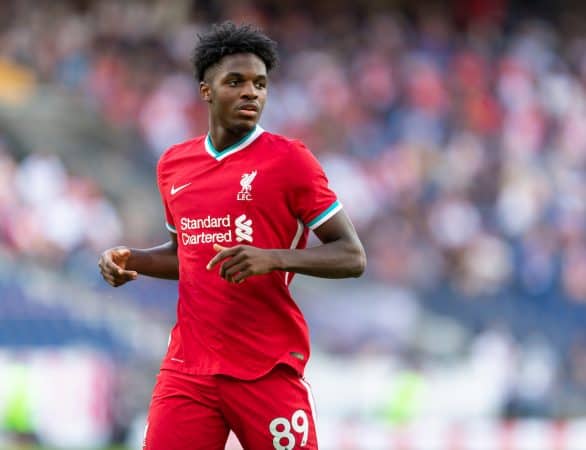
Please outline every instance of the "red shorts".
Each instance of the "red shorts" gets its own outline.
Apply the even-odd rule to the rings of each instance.
[[[230,429],[234,432],[245,450],[269,450],[318,449],[314,416],[313,400],[308,384],[287,366],[280,365],[258,380],[244,381],[225,376],[204,376],[190,375],[162,369],[158,376],[151,402],[145,433],[144,450],[224,450]]]

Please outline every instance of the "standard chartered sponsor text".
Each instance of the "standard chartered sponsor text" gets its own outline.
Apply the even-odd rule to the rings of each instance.
[[[229,230],[223,233],[214,233],[202,232],[194,234],[182,233],[181,237],[184,245],[190,245],[206,243],[215,243],[228,242],[232,241],[232,232],[233,231]]]
[[[196,218],[182,217],[180,220],[181,238],[183,245],[196,245],[196,244],[232,242],[232,230],[202,231],[215,228],[231,228],[231,220],[230,213],[224,216],[218,217],[209,216],[202,218]],[[203,230],[197,233],[189,233],[184,231]]]
[[[180,221],[181,230],[205,229],[209,228],[230,227],[231,222],[230,217],[230,213],[225,216],[221,217],[216,217],[208,216],[204,218],[196,218],[182,217]]]

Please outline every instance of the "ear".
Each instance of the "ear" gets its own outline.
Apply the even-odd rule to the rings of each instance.
[[[199,86],[200,94],[201,99],[205,101],[206,102],[211,103],[211,88],[209,84],[205,81],[201,81]]]

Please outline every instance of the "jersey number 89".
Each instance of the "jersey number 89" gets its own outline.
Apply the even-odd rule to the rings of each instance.
[[[276,450],[292,450],[295,448],[296,442],[295,436],[293,435],[292,430],[302,435],[300,446],[303,447],[307,444],[309,429],[309,423],[307,415],[304,410],[298,410],[294,412],[290,421],[284,417],[278,417],[272,420],[269,425],[269,430],[273,437],[273,445]]]

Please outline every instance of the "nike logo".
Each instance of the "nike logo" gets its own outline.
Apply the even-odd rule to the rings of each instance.
[[[172,185],[170,193],[172,194],[170,195],[174,195],[183,189],[187,187],[192,183],[190,182],[175,188],[175,187],[176,186]]]

